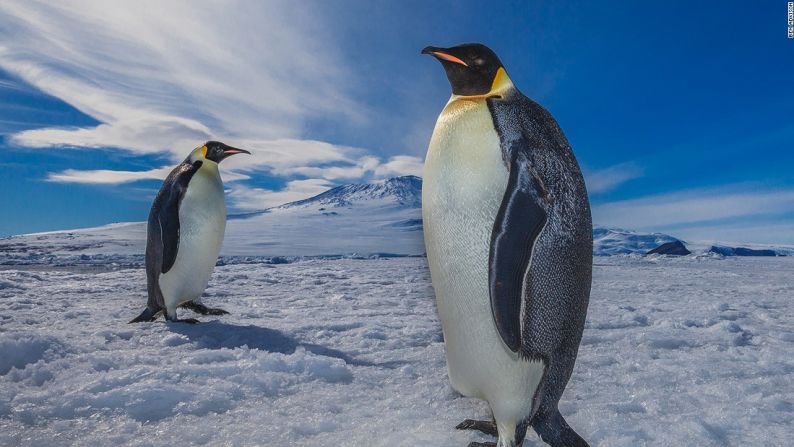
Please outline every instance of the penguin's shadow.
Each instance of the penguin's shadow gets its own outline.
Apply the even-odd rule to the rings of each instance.
[[[253,325],[241,326],[229,324],[217,320],[191,325],[180,323],[168,323],[172,332],[184,335],[199,348],[208,349],[220,349],[225,348],[232,349],[246,346],[251,349],[286,354],[293,354],[299,346],[316,355],[340,359],[349,365],[356,366],[367,366],[394,369],[408,362],[394,361],[378,363],[358,359],[342,351],[316,344],[302,342],[297,339],[278,330]]]

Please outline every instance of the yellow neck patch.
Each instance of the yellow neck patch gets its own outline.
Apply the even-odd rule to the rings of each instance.
[[[472,95],[468,96],[458,95],[452,95],[450,102],[457,100],[473,100],[484,99],[495,96],[500,96],[505,91],[514,85],[503,67],[500,67],[495,76],[491,88],[489,92],[481,95]]]
[[[493,83],[489,95],[503,91],[513,85],[511,80],[503,67],[500,67],[495,75]]]

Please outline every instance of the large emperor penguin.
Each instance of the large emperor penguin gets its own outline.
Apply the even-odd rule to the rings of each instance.
[[[512,83],[495,52],[480,44],[466,44],[448,48],[426,47],[421,53],[433,55],[444,66],[453,93],[438,119],[429,146],[424,168],[422,208],[427,256],[445,341],[449,376],[452,386],[464,395],[487,400],[495,421],[464,420],[457,428],[479,430],[498,437],[499,447],[521,445],[529,425],[551,446],[587,446],[586,442],[565,422],[557,407],[573,369],[585,321],[591,283],[592,257],[592,222],[583,176],[564,134],[552,116],[541,106],[524,96]],[[475,446],[496,444],[470,443]]]
[[[226,209],[223,186],[218,167],[221,161],[234,154],[250,152],[228,146],[218,141],[209,141],[191,152],[189,156],[168,175],[154,201],[149,214],[147,231],[146,264],[148,299],[147,308],[129,323],[152,321],[162,312],[168,321],[198,323],[196,319],[177,319],[176,307],[185,307],[202,314],[226,314],[225,310],[208,308],[199,301],[207,285],[217,260],[223,240],[226,222]]]

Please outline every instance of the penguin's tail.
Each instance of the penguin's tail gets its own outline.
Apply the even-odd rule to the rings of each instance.
[[[145,322],[149,322],[154,321],[157,317],[161,311],[154,311],[148,307],[140,314],[140,315],[129,322],[129,324],[134,323]]]
[[[589,447],[588,443],[571,428],[560,413],[556,407],[553,411],[536,414],[531,423],[532,427],[536,431],[543,441],[552,446],[557,447]]]

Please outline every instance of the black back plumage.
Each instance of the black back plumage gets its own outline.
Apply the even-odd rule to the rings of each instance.
[[[544,231],[539,232],[531,249],[532,259],[527,272],[524,301],[525,307],[520,352],[530,358],[541,358],[552,348],[563,342],[577,346],[580,338],[575,334],[581,332],[589,298],[592,264],[592,223],[584,180],[571,148],[555,120],[545,109],[516,90],[512,89],[502,97],[489,98],[488,103],[502,147],[503,157],[511,170],[511,177],[525,178],[532,204],[544,221]],[[522,224],[532,227],[540,217],[534,215]],[[544,308],[549,315],[542,315],[542,321],[534,321]],[[517,173],[513,172],[514,165],[523,171]],[[548,325],[548,330],[533,329]]]
[[[553,445],[588,445],[564,421],[556,406],[572,373],[585,322],[592,277],[592,225],[590,208],[583,176],[569,144],[558,124],[548,111],[513,88],[501,96],[489,98],[487,102],[500,140],[504,159],[510,170],[510,183],[495,223],[491,255],[491,281],[492,303],[512,303],[519,297],[524,307],[506,307],[500,310],[514,319],[505,326],[520,325],[520,335],[516,334],[517,345],[510,346],[510,336],[500,331],[507,344],[525,358],[543,360],[546,366],[544,378],[537,393],[536,410],[532,425],[545,441]],[[526,267],[519,275],[501,275],[498,259],[500,249],[504,252],[505,262],[523,262]],[[501,292],[508,295],[500,299],[492,294]],[[500,236],[508,242],[500,245],[496,242]],[[498,328],[500,318],[494,313]]]
[[[189,158],[174,168],[165,180],[154,201],[149,214],[147,230],[146,263],[148,290],[148,299],[147,308],[151,311],[158,311],[165,308],[163,297],[159,285],[159,276],[168,272],[173,266],[178,253],[180,232],[179,208],[191,179],[201,166],[203,161],[190,162]]]

